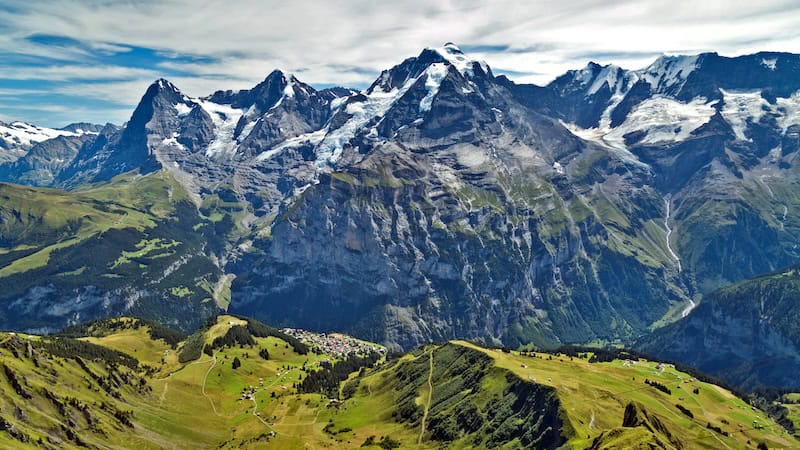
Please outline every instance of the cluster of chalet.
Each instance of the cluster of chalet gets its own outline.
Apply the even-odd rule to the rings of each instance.
[[[315,352],[329,355],[335,358],[340,358],[352,355],[365,355],[375,351],[382,353],[386,351],[383,347],[356,339],[352,337],[336,333],[331,334],[321,333],[316,333],[301,329],[285,328],[282,331],[288,335],[296,338],[311,348]]]

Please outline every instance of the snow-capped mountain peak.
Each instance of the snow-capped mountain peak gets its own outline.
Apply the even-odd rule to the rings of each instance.
[[[654,63],[638,72],[639,76],[649,84],[655,92],[662,93],[674,93],[680,90],[686,82],[688,78],[698,67],[699,55],[686,56],[682,55],[678,56],[673,56],[662,55]]]
[[[298,95],[304,98],[311,96],[316,93],[314,89],[298,80],[293,74],[277,69],[271,72],[264,80],[251,89],[236,91],[218,91],[202,100],[223,105],[228,105],[237,109],[246,109],[255,105],[254,112],[262,113],[278,106],[287,98],[293,98]]]
[[[160,89],[165,90],[169,90],[175,92],[180,92],[180,91],[173,83],[168,80],[164,78],[160,78],[154,82],[154,86],[155,85]]]
[[[377,89],[388,92],[394,89],[400,89],[410,81],[418,79],[434,64],[443,64],[449,67],[453,67],[455,73],[468,80],[476,80],[480,78],[491,77],[491,69],[485,62],[476,60],[463,53],[455,44],[448,43],[441,47],[433,48],[425,48],[418,56],[409,58],[388,70],[384,70],[378,78],[364,94],[368,95]],[[440,67],[433,71],[443,71]]]
[[[594,95],[604,87],[614,94],[620,94],[626,92],[629,87],[639,79],[635,72],[628,71],[616,65],[610,64],[604,66],[594,62],[590,62],[582,69],[571,72],[574,82],[578,84],[585,92],[586,96]]]
[[[424,116],[431,111],[434,101],[441,91],[446,80],[450,80],[449,86],[461,96],[476,93],[486,80],[492,79],[491,70],[486,63],[469,58],[454,44],[448,43],[438,48],[426,48],[416,57],[409,58],[390,69],[383,71],[376,81],[364,92],[336,102],[337,109],[331,124],[324,130],[309,137],[316,147],[317,165],[321,169],[337,162],[341,156],[345,146],[358,136],[371,141],[385,139],[393,133],[386,130],[391,129],[419,126],[424,120]],[[395,126],[387,126],[385,118],[390,117]]]
[[[296,77],[292,74],[284,74],[284,79],[286,84],[283,90],[284,97],[294,97],[295,93],[295,89],[298,89],[299,82]]]
[[[145,94],[140,102],[139,107],[146,105],[152,105],[154,102],[160,104],[169,104],[181,111],[185,108],[175,105],[193,106],[193,101],[178,88],[175,84],[164,78],[160,78],[152,83],[148,88]],[[149,116],[150,113],[150,106],[145,106],[142,112]],[[134,115],[137,115],[135,110]]]
[[[298,86],[302,84],[293,74],[284,71],[280,69],[274,69],[267,77],[262,84],[274,85],[276,90],[277,90],[281,93],[283,97],[293,97]],[[254,88],[254,92],[259,89],[260,84]]]
[[[448,42],[442,47],[430,49],[434,51],[444,58],[447,62],[455,67],[463,75],[471,77],[475,76],[474,68],[478,65],[485,75],[490,73],[490,68],[486,62],[472,59],[462,52],[460,48],[452,42]]]
[[[16,121],[9,124],[0,122],[0,163],[4,162],[13,161],[20,157],[24,156],[32,147],[42,142],[62,136],[67,137],[71,137],[80,136],[86,134],[97,134],[94,130],[87,126],[86,129],[67,127],[63,129],[55,129],[33,125],[25,122]]]

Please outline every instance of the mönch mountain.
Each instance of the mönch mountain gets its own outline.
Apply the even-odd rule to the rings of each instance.
[[[567,343],[631,343],[656,327],[712,308],[708,295],[719,288],[799,262],[800,188],[796,161],[800,144],[800,55],[769,52],[731,58],[713,54],[661,57],[645,69],[635,71],[595,64],[564,74],[546,86],[518,84],[450,44],[426,50],[385,71],[363,92],[344,88],[318,90],[287,73],[276,70],[252,89],[193,98],[163,78],[150,85],[126,125],[80,125],[51,131],[24,124],[2,125],[1,179],[0,206],[0,327],[41,333],[102,316],[136,314],[189,331],[220,310],[245,314],[276,325],[342,331],[396,348],[409,349],[426,342],[465,338],[492,345],[554,347]]]

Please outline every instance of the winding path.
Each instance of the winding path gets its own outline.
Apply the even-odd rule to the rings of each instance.
[[[422,443],[424,432],[425,432],[426,422],[428,416],[432,398],[433,387],[432,383],[433,363],[433,349],[429,353],[429,371],[427,383],[429,388],[427,398],[421,423],[421,427],[420,434],[418,440],[418,444]]]
[[[272,431],[277,434],[277,431],[257,413],[257,409],[258,405],[255,398],[255,395],[251,395],[251,397],[250,398],[254,405],[252,415],[260,421],[268,428]]]
[[[203,396],[207,398],[211,405],[213,411],[215,415],[220,416],[216,409],[213,401],[206,393],[206,382],[211,370],[215,367],[217,360],[216,356],[213,356],[213,364],[209,368],[206,373],[203,380],[202,388],[202,392]]]
[[[171,372],[168,377],[167,377],[165,381],[164,388],[160,397],[160,400],[159,405],[162,405],[166,397],[166,396],[168,389],[169,382],[172,376]]]
[[[254,404],[253,415],[255,417],[271,430],[277,434],[278,432],[267,422],[259,415],[257,414],[257,410],[258,404],[255,397],[255,391],[251,396],[251,400]],[[264,391],[274,385],[284,377],[293,372],[298,370],[296,367],[285,372],[274,380],[268,385],[267,385],[258,390],[260,391]]]

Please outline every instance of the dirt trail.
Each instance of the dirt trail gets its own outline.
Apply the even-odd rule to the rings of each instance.
[[[265,425],[269,429],[277,434],[277,431],[273,429],[271,425],[262,418],[257,412],[257,408],[258,404],[257,403],[254,395],[250,398],[254,405],[252,415],[255,417]]]
[[[421,423],[421,429],[420,434],[418,440],[418,444],[422,444],[423,436],[425,431],[426,421],[428,416],[432,398],[433,388],[432,382],[433,364],[433,349],[429,353],[429,371],[427,383],[428,383],[428,393],[423,416]]]
[[[267,422],[261,417],[257,413],[257,407],[258,405],[255,396],[254,392],[250,399],[254,403],[253,416],[255,417],[271,430],[277,434],[278,432]],[[269,384],[259,389],[259,391],[264,391],[274,385],[287,375],[297,370],[299,370],[296,368],[288,370],[274,380]],[[286,433],[282,433],[288,436],[293,436]]]
[[[212,361],[214,361],[207,371],[204,377],[202,387],[202,392],[203,396],[207,398],[211,405],[213,411],[215,415],[220,416],[216,409],[215,405],[212,399],[206,394],[206,390],[205,388],[207,379],[212,369],[215,367],[217,360],[216,356],[214,356]]]
[[[165,381],[164,386],[164,388],[160,396],[159,406],[160,405],[162,405],[166,397],[166,396],[168,389],[170,379],[172,376],[172,374],[170,374]]]

